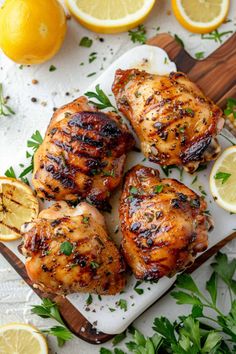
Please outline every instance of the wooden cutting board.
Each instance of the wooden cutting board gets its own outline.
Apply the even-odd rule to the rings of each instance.
[[[178,70],[187,73],[191,79],[199,85],[207,95],[222,107],[225,105],[227,96],[236,98],[236,33],[225,43],[205,60],[198,61],[189,56],[184,49],[177,43],[173,37],[167,34],[161,34],[147,41],[147,44],[163,48],[167,53],[172,61],[176,63]],[[112,338],[112,336],[96,331],[92,326],[69,301],[65,298],[57,296],[49,296],[34,288],[28,277],[23,263],[7,247],[0,243],[0,252],[26,282],[41,298],[48,297],[57,302],[60,307],[61,314],[70,330],[77,336],[86,341],[93,344],[103,343]]]

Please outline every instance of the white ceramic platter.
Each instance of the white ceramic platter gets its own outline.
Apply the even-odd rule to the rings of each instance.
[[[161,296],[170,285],[174,282],[175,278],[162,278],[158,283],[154,284],[144,282],[138,286],[138,291],[134,290],[136,279],[131,276],[123,293],[116,296],[103,296],[100,298],[96,295],[92,295],[92,302],[89,306],[85,304],[89,294],[74,294],[67,297],[73,304],[83,315],[90,322],[99,330],[109,334],[116,334],[121,332]],[[125,69],[134,67],[143,69],[151,73],[166,74],[172,71],[176,71],[176,67],[174,63],[170,61],[165,51],[157,47],[143,45],[132,49],[125,54],[116,61],[89,87],[88,91],[93,91],[98,83],[114,104],[115,102],[111,90],[112,83],[114,78],[115,71],[120,68]],[[208,178],[212,164],[209,164],[207,169],[198,173],[198,177],[196,182],[192,184],[196,175],[189,175],[184,172],[181,178],[179,171],[174,169],[170,176],[179,179],[199,194],[206,193],[206,199],[208,203],[208,208],[213,217],[216,226],[209,236],[210,247],[231,233],[232,229],[236,227],[236,216],[229,213],[220,208],[213,200],[210,193],[208,183]],[[110,236],[119,244],[121,238],[121,234],[119,230],[118,205],[119,202],[120,190],[116,190],[111,200],[112,210],[111,214],[105,213],[106,220]],[[126,171],[136,164],[139,163],[149,166],[158,168],[158,166],[144,160],[143,153],[131,152],[128,157],[125,169]],[[24,262],[24,257],[20,255],[17,249],[18,242],[5,244]],[[231,145],[225,138],[221,137],[219,139],[223,149]],[[119,308],[118,304],[121,299],[126,300],[127,304],[127,310]],[[234,139],[226,130],[224,133],[233,140]],[[159,167],[162,176],[164,175]]]

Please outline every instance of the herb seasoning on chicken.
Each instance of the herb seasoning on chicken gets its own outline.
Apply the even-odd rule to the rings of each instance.
[[[123,253],[127,262],[138,279],[157,280],[164,276],[172,276],[177,272],[182,270],[193,262],[197,253],[205,250],[208,246],[208,239],[207,232],[210,226],[210,221],[205,213],[207,207],[206,202],[186,186],[174,179],[165,178],[161,180],[157,170],[139,165],[137,165],[130,170],[126,175],[125,182],[120,205],[120,218],[123,237],[122,242],[122,247]]]
[[[150,161],[163,165],[182,165],[187,171],[192,173],[198,168],[199,164],[216,158],[220,151],[220,147],[215,137],[223,127],[224,123],[223,114],[220,108],[215,105],[211,100],[204,95],[197,85],[190,81],[185,74],[178,72],[169,74],[169,76],[159,76],[135,69],[129,70],[117,70],[113,86],[113,92],[116,98],[118,108],[129,120],[141,141],[141,147],[144,154]]]
[[[43,143],[35,154],[34,161],[33,184],[36,190],[38,197],[47,199],[64,200],[71,202],[75,202],[81,199],[86,199],[97,207],[104,210],[109,210],[108,200],[111,192],[118,186],[121,180],[127,153],[134,145],[134,139],[118,115],[112,112],[105,113],[101,112],[89,105],[86,97],[81,97],[57,110],[54,114],[48,128]]]

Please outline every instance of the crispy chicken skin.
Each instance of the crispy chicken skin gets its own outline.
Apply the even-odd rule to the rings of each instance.
[[[57,110],[54,114],[47,130],[44,140],[35,155],[34,160],[33,184],[38,197],[46,199],[63,200],[74,202],[85,198],[101,209],[105,210],[109,209],[108,199],[111,193],[119,184],[121,180],[127,153],[134,145],[134,140],[132,136],[125,125],[121,123],[120,117],[116,114],[112,112],[105,113],[97,111],[94,107],[90,106],[85,97],[81,97]]]
[[[122,249],[125,259],[135,275],[137,279],[156,280],[164,276],[172,276],[177,272],[182,270],[193,262],[196,254],[205,250],[208,246],[208,221],[204,213],[207,207],[206,202],[186,186],[174,179],[160,179],[158,170],[138,165],[130,170],[126,175],[125,182],[120,204],[120,218],[123,237],[122,242]]]
[[[216,158],[220,151],[220,147],[215,137],[223,127],[224,121],[222,111],[208,98],[201,91],[184,73],[178,72],[169,74],[169,76],[159,76],[135,69],[128,70],[117,70],[113,86],[113,92],[116,98],[118,108],[131,123],[136,133],[141,141],[141,147],[144,154],[150,161],[163,165],[183,165],[186,170],[191,173],[195,171],[201,162],[209,161]]]
[[[27,257],[26,262],[26,268],[28,275],[35,285],[45,292],[63,295],[76,292],[87,292],[101,294],[112,295],[120,292],[124,287],[126,282],[125,273],[125,266],[122,257],[117,248],[107,234],[104,218],[97,209],[85,202],[78,204],[76,208],[69,207],[67,203],[62,201],[55,204],[48,209],[43,210],[35,221],[29,224],[25,224],[22,229],[24,242],[22,249],[23,254]],[[63,251],[63,244],[69,246],[69,250]],[[71,244],[73,247],[72,252],[70,248]]]

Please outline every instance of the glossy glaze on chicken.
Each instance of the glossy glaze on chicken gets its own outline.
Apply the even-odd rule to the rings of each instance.
[[[159,76],[135,69],[128,70],[117,70],[113,86],[113,92],[116,98],[117,105],[119,109],[131,123],[137,135],[141,141],[141,147],[144,154],[150,161],[163,165],[183,165],[188,172],[194,172],[198,167],[201,162],[205,162],[216,158],[220,151],[220,147],[216,139],[216,136],[222,128],[224,123],[223,114],[220,108],[215,105],[211,100],[204,95],[197,85],[190,81],[184,73],[174,72],[167,76]]]
[[[125,273],[125,266],[121,255],[115,245],[107,234],[104,218],[94,207],[84,202],[78,204],[76,208],[69,207],[66,202],[58,202],[49,208],[42,211],[34,222],[25,225],[22,230],[24,243],[22,248],[23,254],[27,257],[26,262],[26,268],[29,278],[34,282],[35,286],[45,292],[63,295],[76,292],[87,292],[101,294],[112,295],[120,292],[124,287],[126,282]]]
[[[42,144],[36,153],[34,159],[33,184],[39,198],[60,200],[64,200],[74,202],[85,198],[99,208],[105,210],[109,209],[108,200],[111,192],[118,186],[121,181],[127,153],[134,145],[134,139],[125,126],[118,115],[112,112],[105,113],[98,111],[90,105],[85,97],[81,97],[74,101],[57,110],[54,114],[47,130],[46,135]]]
[[[207,232],[209,227],[208,218],[205,214],[207,206],[206,202],[188,187],[174,179],[165,178],[160,179],[158,170],[139,165],[134,167],[126,174],[124,187],[120,202],[120,219],[123,237],[122,242],[122,250],[125,258],[137,279],[156,280],[164,276],[172,276],[177,272],[182,270],[193,262],[197,253],[205,250],[208,246],[208,239]]]

